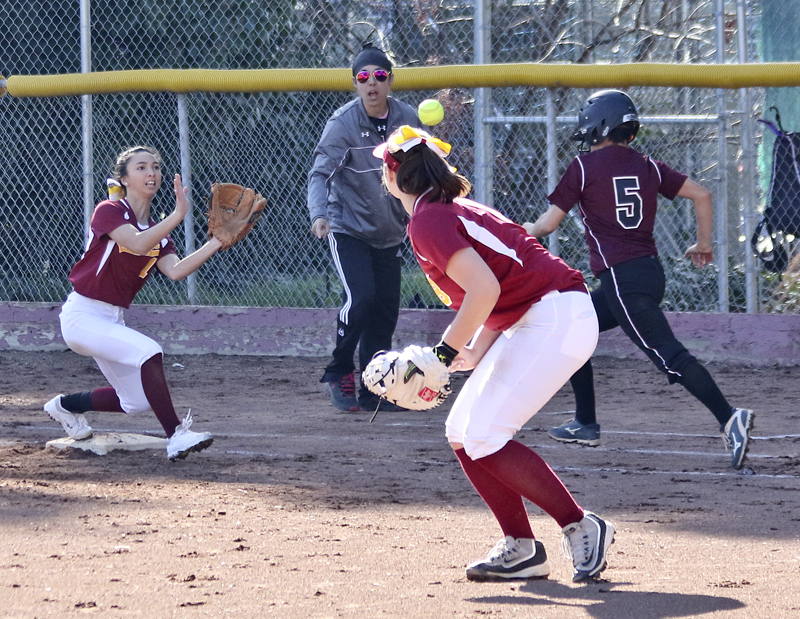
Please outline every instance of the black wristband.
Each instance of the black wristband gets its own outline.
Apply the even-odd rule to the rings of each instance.
[[[437,357],[444,365],[449,367],[459,352],[447,344],[443,341],[442,341],[432,349],[434,353]]]

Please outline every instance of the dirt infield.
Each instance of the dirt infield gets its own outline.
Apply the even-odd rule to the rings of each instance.
[[[104,616],[114,618],[275,617],[298,618],[447,617],[653,619],[677,617],[800,618],[800,393],[797,368],[752,368],[714,364],[708,366],[733,404],[753,408],[757,415],[749,466],[742,475],[730,470],[712,416],[678,386],[672,386],[646,362],[599,357],[595,369],[604,445],[593,449],[555,444],[544,432],[564,419],[572,406],[570,390],[562,390],[519,435],[556,469],[582,505],[615,522],[618,532],[603,580],[584,586],[570,583],[571,565],[561,556],[559,527],[531,505],[534,530],[548,550],[552,572],[548,580],[477,584],[464,579],[464,565],[486,553],[501,535],[492,517],[465,479],[443,436],[444,409],[423,413],[380,413],[370,425],[370,413],[338,413],[330,407],[316,382],[325,358],[168,356],[165,363],[177,408],[193,410],[196,428],[213,432],[217,440],[209,450],[172,465],[162,450],[96,454],[44,447],[63,433],[41,410],[42,404],[56,393],[86,390],[105,383],[92,361],[68,352],[32,353],[0,351],[0,616],[11,618]],[[88,415],[95,432],[130,431],[162,435],[154,416]]]

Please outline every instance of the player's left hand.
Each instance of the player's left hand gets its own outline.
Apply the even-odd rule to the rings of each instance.
[[[701,268],[711,263],[713,259],[713,250],[709,247],[701,247],[697,244],[694,244],[687,249],[685,253],[685,257],[691,257],[693,263],[696,267]]]
[[[446,365],[439,359],[433,351],[432,347],[423,347],[416,345],[410,345],[401,351],[400,359],[414,365],[423,374],[425,378],[424,382],[427,387],[435,391],[439,391],[450,382],[450,371]]]
[[[211,195],[208,199],[208,236],[218,238],[222,243],[221,251],[228,249],[246,237],[256,224],[264,212],[266,205],[266,200],[263,196],[252,189],[235,183],[220,183],[214,182],[211,187]]]
[[[379,351],[367,365],[361,376],[362,383],[373,393],[397,405],[410,410],[427,410],[439,405],[452,393],[449,378],[449,371],[430,349],[412,345],[401,351]]]

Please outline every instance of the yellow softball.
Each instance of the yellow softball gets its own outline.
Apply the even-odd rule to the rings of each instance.
[[[435,99],[426,99],[421,102],[418,107],[418,117],[422,123],[428,126],[432,126],[436,125],[442,121],[444,117],[444,109],[441,103]]]

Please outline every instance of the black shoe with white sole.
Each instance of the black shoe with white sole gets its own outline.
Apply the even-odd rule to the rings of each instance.
[[[528,538],[515,538],[508,536],[498,542],[486,558],[469,564],[466,569],[466,576],[468,580],[475,581],[540,578],[548,577],[550,571],[544,546],[540,541]]]
[[[753,427],[754,415],[752,410],[737,408],[733,408],[731,417],[723,429],[722,436],[724,442],[727,450],[731,452],[731,466],[737,470],[741,468],[745,459],[749,447],[750,433]]]

